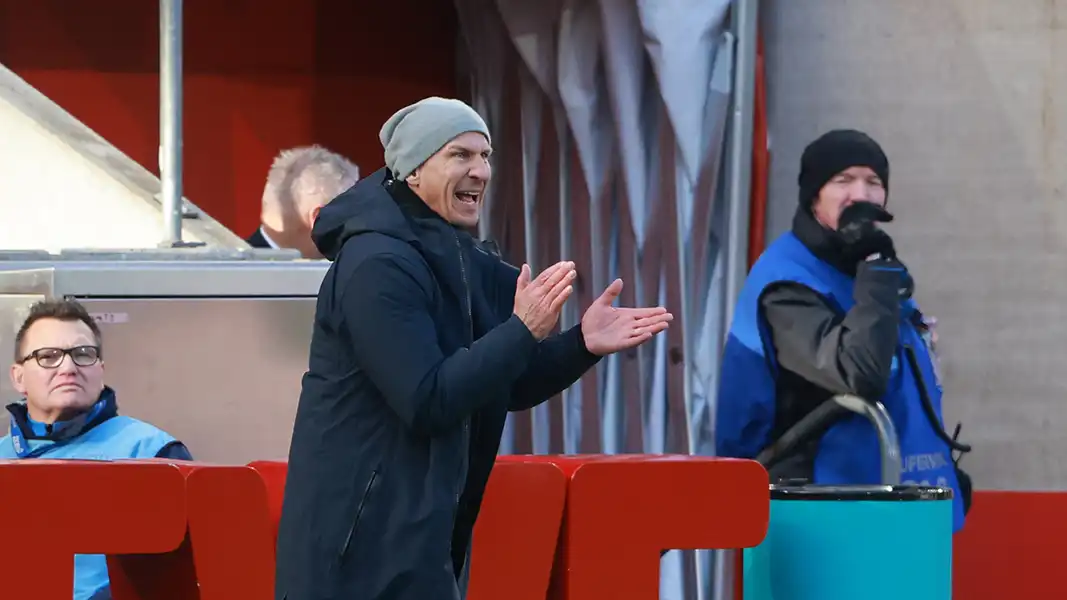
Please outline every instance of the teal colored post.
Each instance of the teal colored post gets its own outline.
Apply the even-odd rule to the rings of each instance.
[[[849,486],[840,486],[833,496],[806,495],[800,487],[797,496],[772,494],[768,535],[760,545],[743,551],[744,600],[950,600],[952,584],[952,541],[953,511],[951,490],[928,488],[921,490],[922,497],[903,497],[887,491],[881,494],[866,493],[857,485],[855,494],[849,492]],[[908,486],[877,487],[882,490],[901,489]]]

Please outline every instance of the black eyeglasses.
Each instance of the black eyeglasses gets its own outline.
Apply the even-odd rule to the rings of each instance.
[[[58,368],[68,354],[75,365],[83,367],[91,366],[97,363],[100,358],[100,346],[84,345],[65,349],[59,348],[41,348],[33,351],[20,360],[19,365],[33,358],[40,367],[49,369]]]

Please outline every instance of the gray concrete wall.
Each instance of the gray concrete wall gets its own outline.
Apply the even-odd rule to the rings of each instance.
[[[891,161],[890,207],[899,217],[889,230],[918,282],[917,297],[926,312],[939,318],[949,431],[961,419],[964,439],[977,448],[963,462],[982,489],[1067,489],[1067,155],[1067,0],[764,0],[762,6],[768,65],[768,90],[772,152],[770,235],[787,229],[795,205],[797,164],[804,145],[823,131],[837,126],[865,129],[883,144]]]

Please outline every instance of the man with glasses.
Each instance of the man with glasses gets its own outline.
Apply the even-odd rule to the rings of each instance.
[[[43,458],[52,459],[107,460],[144,458],[193,459],[184,444],[160,429],[131,417],[118,415],[115,391],[104,384],[104,368],[99,327],[83,306],[72,300],[42,301],[33,305],[15,337],[14,362],[10,370],[11,383],[24,399],[6,406],[10,416],[9,434],[0,439],[0,460]],[[75,560],[74,600],[102,600],[110,597],[106,561],[104,555],[76,555]]]

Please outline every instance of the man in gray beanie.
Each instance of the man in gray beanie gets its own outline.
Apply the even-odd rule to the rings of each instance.
[[[533,279],[528,266],[509,266],[466,231],[477,224],[490,173],[491,137],[482,118],[458,99],[428,98],[397,111],[380,130],[386,165],[323,207],[311,235],[322,254],[333,263],[322,284],[318,300],[308,370],[304,377],[291,445],[283,511],[278,536],[275,600],[459,600],[465,594],[471,535],[498,448],[507,412],[531,408],[569,387],[604,355],[638,346],[666,329],[672,317],[664,308],[613,308],[622,280],[615,280],[584,314],[581,324],[551,336],[576,274],[573,262],[558,262]]]

